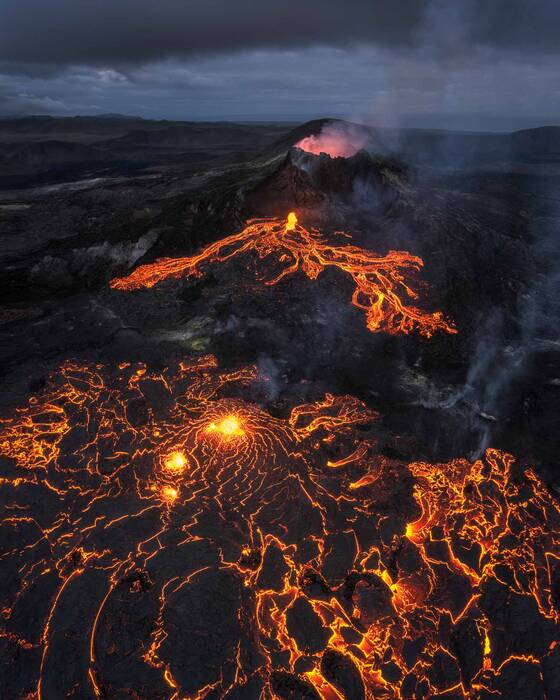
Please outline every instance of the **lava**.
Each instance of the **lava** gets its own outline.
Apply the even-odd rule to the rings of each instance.
[[[165,461],[164,464],[166,469],[171,472],[181,473],[185,468],[187,464],[185,456],[180,452],[177,451],[172,453]]]
[[[295,230],[298,223],[297,216],[294,212],[290,212],[287,217],[287,219],[285,227],[285,232],[288,233]]]
[[[354,245],[332,245],[315,230],[308,230],[297,222],[296,214],[291,212],[285,222],[275,219],[251,220],[245,229],[208,246],[193,256],[181,258],[164,258],[139,267],[126,277],[112,279],[110,286],[114,289],[128,291],[152,287],[169,278],[196,277],[204,274],[203,266],[222,263],[238,255],[254,253],[266,269],[265,261],[274,256],[283,269],[268,279],[261,277],[265,284],[271,286],[300,270],[312,281],[328,268],[334,268],[348,275],[355,285],[351,303],[365,312],[367,328],[372,332],[384,331],[390,334],[409,333],[415,330],[428,338],[436,331],[456,333],[455,327],[438,311],[430,313],[412,304],[420,296],[412,288],[409,279],[423,267],[422,259],[404,251],[389,251],[386,256],[380,256]]]
[[[461,698],[468,700],[510,697],[520,682],[529,697],[552,698],[559,651],[560,507],[533,470],[520,467],[511,455],[492,449],[474,463],[459,458],[444,464],[399,461],[382,455],[377,414],[353,396],[328,394],[271,411],[247,399],[259,377],[255,366],[222,372],[213,356],[183,361],[158,372],[142,364],[123,363],[118,367],[66,362],[28,402],[0,420],[2,519],[0,523],[2,588],[0,640],[6,673],[2,695],[11,698],[125,698],[179,700],[240,697],[270,700],[304,697],[326,700],[346,698]]]
[[[238,437],[244,435],[244,432],[240,425],[238,418],[234,415],[230,415],[225,417],[217,423],[213,422],[208,425],[207,430],[209,432],[216,432],[225,438],[234,437]]]
[[[165,485],[162,489],[162,496],[167,500],[172,502],[177,498],[178,494],[178,490],[170,486]]]

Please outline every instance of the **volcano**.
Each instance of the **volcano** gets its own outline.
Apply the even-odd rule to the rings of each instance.
[[[522,200],[544,226],[538,198],[513,194],[510,178],[426,172],[379,145],[379,133],[322,119],[258,143],[246,159],[187,167],[166,161],[160,172],[57,195],[66,208],[90,207],[86,233],[34,246],[8,272],[20,285],[4,318],[4,369],[12,371],[0,418],[2,625],[2,696],[15,699],[248,700],[491,699],[549,700],[557,695],[560,658],[560,508],[554,487],[551,418],[557,389],[551,320],[530,307],[539,338],[528,345],[526,319],[516,305],[525,299],[546,299],[545,266],[513,211]],[[115,137],[119,148],[152,140],[173,147],[169,132],[137,134]],[[45,214],[49,237],[55,227],[41,194],[15,217]],[[127,212],[119,222],[102,219],[111,197]],[[229,127],[221,125],[215,135],[205,126],[205,143],[227,144]],[[231,136],[247,148],[249,128],[233,128]],[[188,125],[180,128],[181,147],[192,141]]]

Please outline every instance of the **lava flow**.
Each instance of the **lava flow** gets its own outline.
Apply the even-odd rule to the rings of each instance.
[[[456,334],[453,324],[446,320],[440,311],[429,313],[409,303],[419,298],[407,280],[424,266],[422,259],[404,251],[389,251],[386,256],[380,256],[353,245],[331,245],[315,230],[308,230],[299,224],[293,211],[285,222],[275,219],[251,220],[245,229],[208,246],[194,256],[179,258],[162,258],[150,264],[140,266],[126,277],[113,279],[110,284],[112,288],[127,291],[143,288],[151,288],[165,279],[203,275],[202,266],[225,262],[235,256],[253,252],[261,262],[274,255],[282,268],[280,272],[265,281],[265,285],[274,285],[300,269],[313,281],[327,268],[335,268],[349,275],[355,286],[351,304],[365,312],[367,327],[371,332],[384,331],[391,334],[408,333],[414,330],[427,337],[439,330]]]
[[[464,698],[469,700],[511,697],[522,681],[527,698],[552,698],[559,661],[560,508],[533,471],[519,468],[512,457],[492,449],[473,464],[459,458],[447,464],[406,463],[381,456],[377,415],[353,396],[320,395],[290,408],[266,409],[254,401],[263,380],[254,366],[224,373],[209,355],[156,372],[140,364],[123,363],[117,368],[67,362],[30,401],[0,422],[2,623],[0,632],[5,698],[43,700],[55,698],[133,698],[137,700],[274,699]]]

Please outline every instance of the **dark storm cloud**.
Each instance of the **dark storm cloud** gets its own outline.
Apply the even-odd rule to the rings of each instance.
[[[560,61],[557,50],[560,0],[0,0],[0,116],[43,113],[63,115],[120,112],[154,118],[193,119],[302,119],[323,116],[362,118],[376,124],[506,129],[556,122],[560,113]]]
[[[550,52],[557,54],[559,46],[558,31],[560,20],[560,2],[553,0],[477,0],[473,2],[472,17],[472,38],[484,45],[521,51]]]
[[[316,43],[333,44],[360,42],[376,42],[395,45],[410,43],[426,5],[426,1],[393,0],[389,2],[322,0],[25,0],[2,0],[0,7],[0,59],[22,62],[81,63],[103,63],[111,61],[147,62],[170,56],[187,56],[199,52],[219,52],[260,47],[294,47]]]
[[[212,53],[264,47],[289,48],[321,44],[346,46],[358,43],[397,48],[413,46],[426,35],[426,29],[438,15],[446,20],[444,24],[436,22],[430,41],[444,44],[455,33],[453,23],[462,22],[464,42],[521,51],[533,50],[542,51],[556,50],[560,4],[557,0],[464,0],[457,2],[419,0],[3,0],[0,4],[0,61],[13,63],[72,64],[103,64],[119,62],[146,63],[172,56],[187,57],[197,53]]]

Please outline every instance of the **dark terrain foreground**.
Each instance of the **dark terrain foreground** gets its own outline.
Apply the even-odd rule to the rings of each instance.
[[[2,356],[0,580],[2,600],[0,697],[52,700],[60,698],[209,699],[509,698],[523,700],[560,698],[560,575],[559,444],[560,340],[558,336],[560,146],[556,128],[500,135],[374,130],[323,120],[299,126],[167,123],[108,118],[68,120],[39,118],[2,122],[0,215],[3,263],[0,349]],[[333,158],[293,148],[306,136],[319,143],[324,134],[357,144],[346,157]],[[292,210],[300,221],[289,236],[285,218]]]

